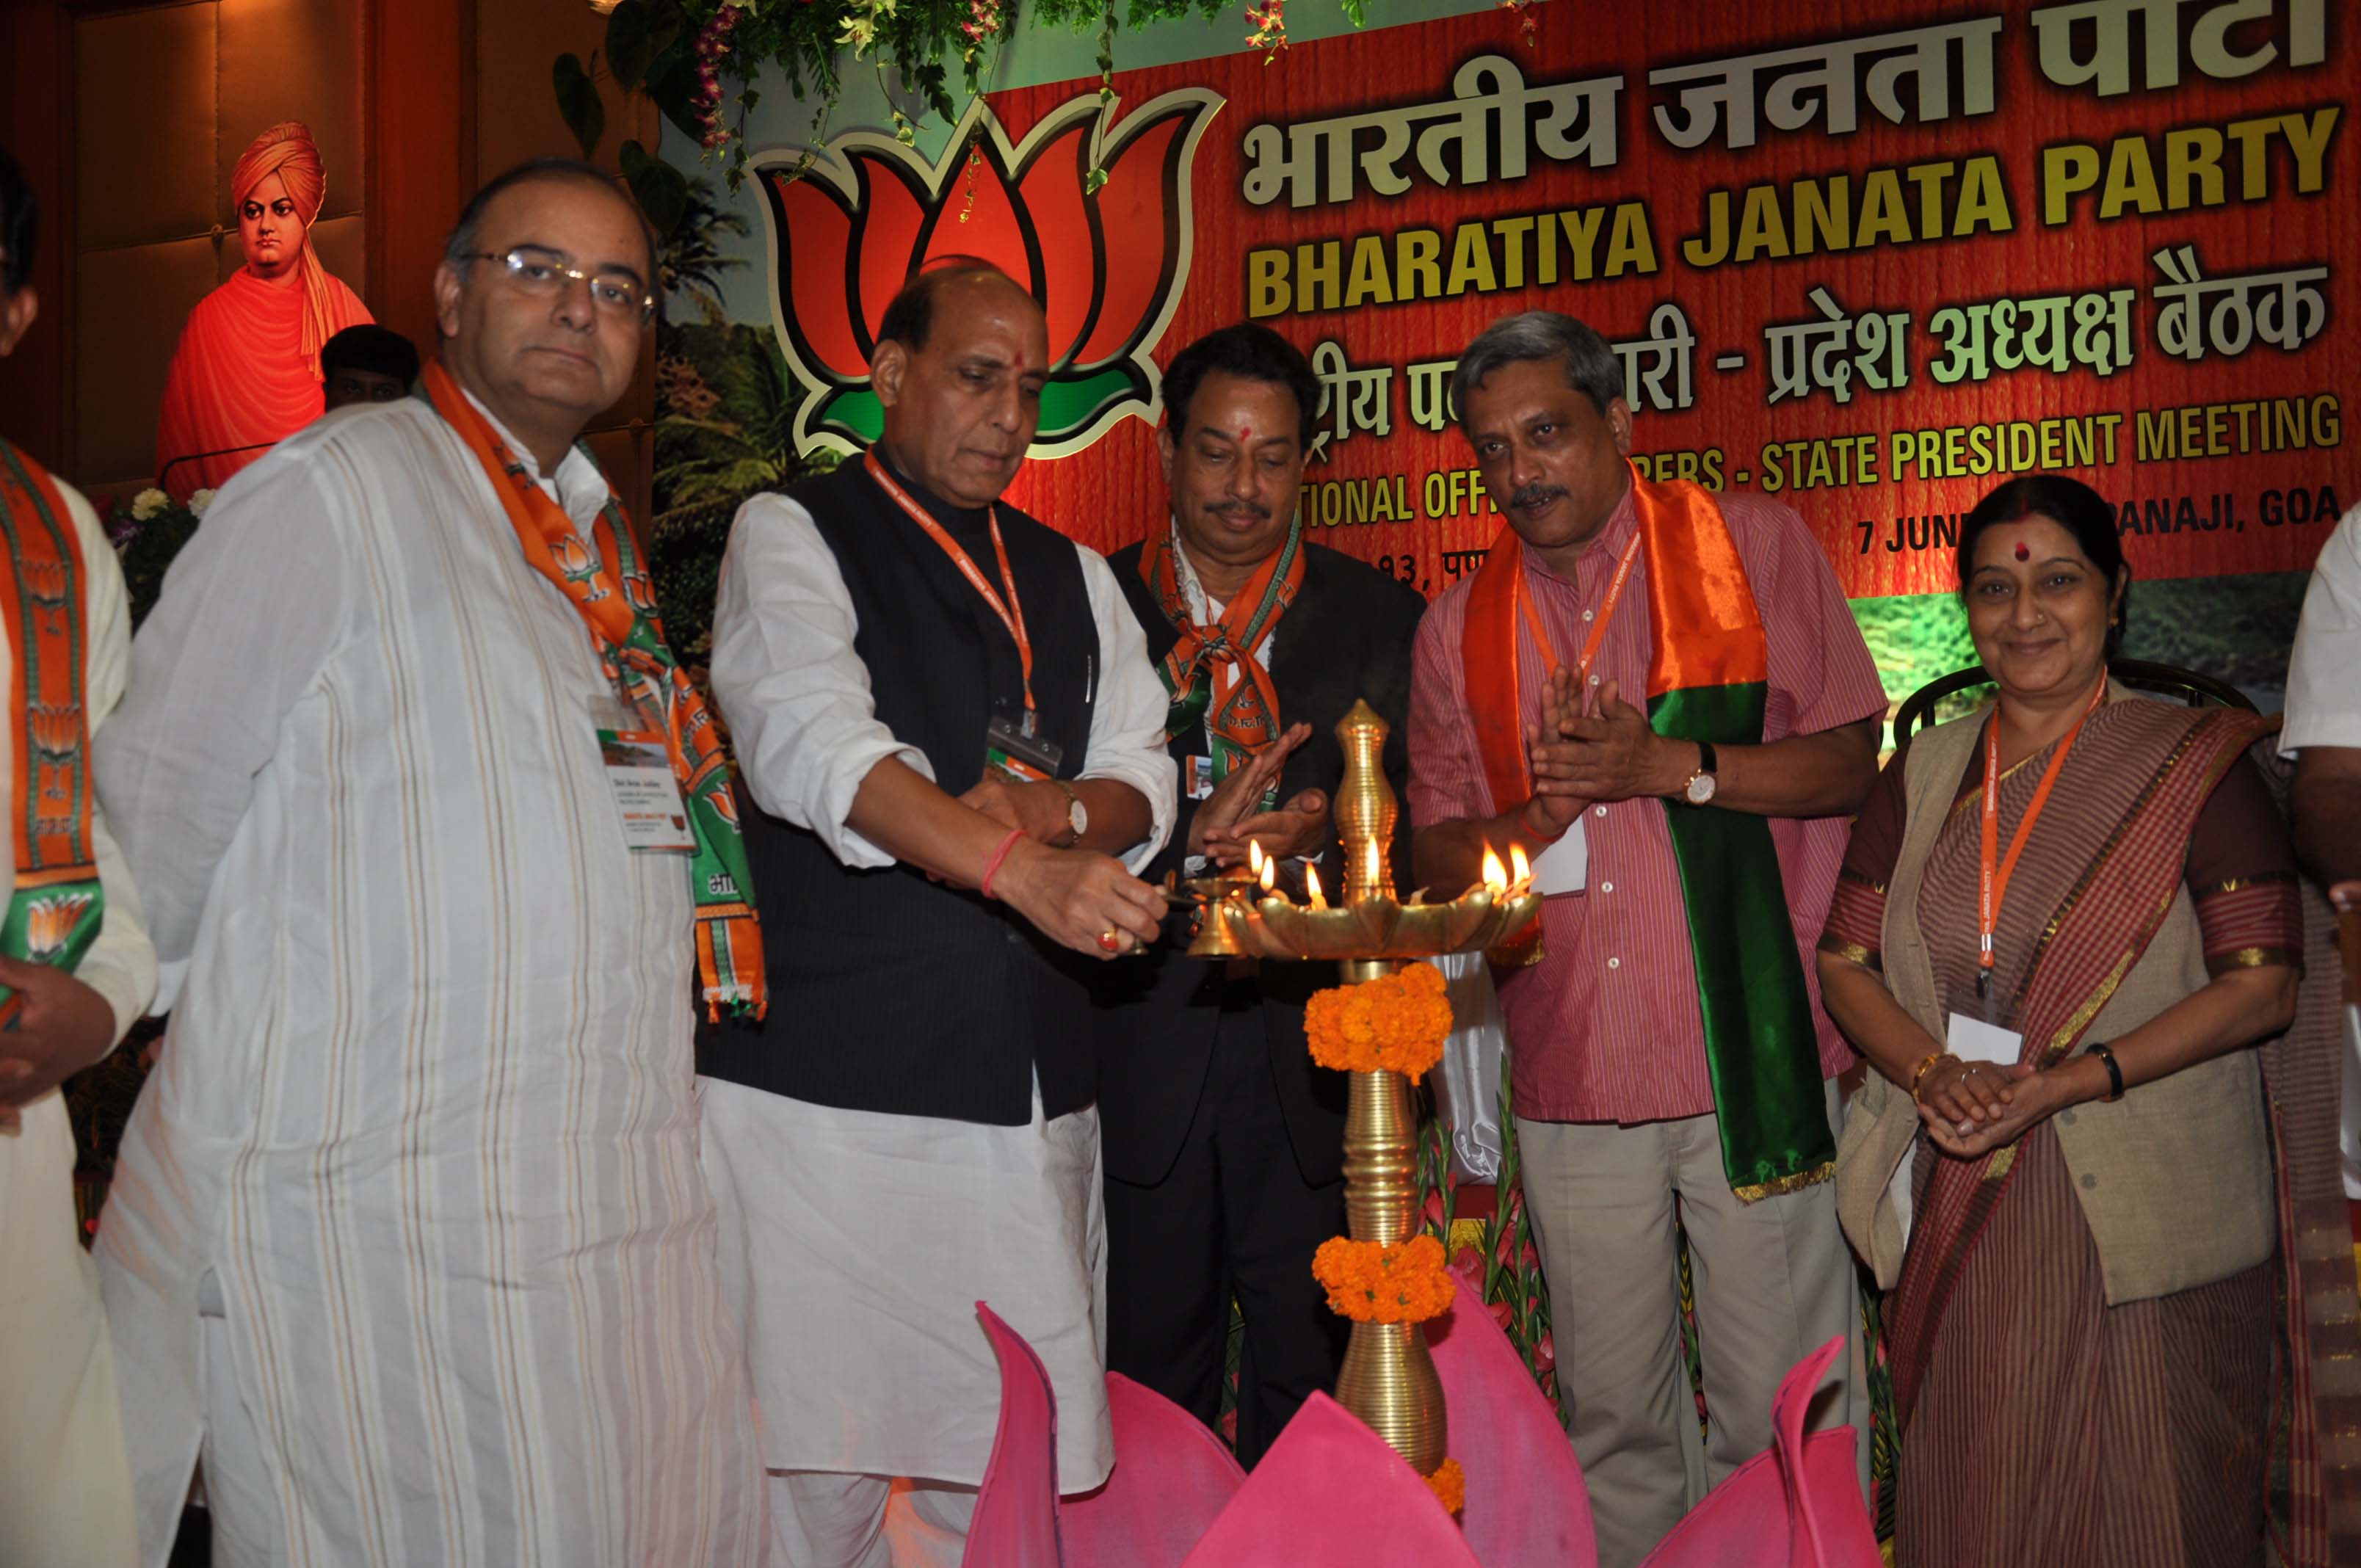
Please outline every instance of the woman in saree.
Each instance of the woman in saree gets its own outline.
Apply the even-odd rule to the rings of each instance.
[[[2110,504],[2078,481],[2041,476],[2004,484],[1962,522],[1958,555],[1971,634],[1999,694],[1996,707],[1923,732],[1884,772],[1857,820],[1817,961],[1827,1007],[1874,1069],[1849,1111],[1839,1154],[1839,1215],[1883,1288],[1901,1433],[1896,1557],[1909,1567],[2208,1568],[2263,1562],[2278,1234],[2270,1127],[2255,1046],[2294,1018],[2305,934],[2288,830],[2247,749],[2265,727],[2254,715],[2143,701],[2107,677],[2129,586]]]

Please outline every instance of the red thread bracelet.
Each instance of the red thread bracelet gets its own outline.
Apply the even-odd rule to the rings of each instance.
[[[980,885],[982,895],[988,899],[993,896],[992,886],[994,876],[1015,844],[1026,835],[1021,828],[1009,830],[986,861]]]

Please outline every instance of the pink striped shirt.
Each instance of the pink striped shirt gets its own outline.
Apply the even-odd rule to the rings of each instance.
[[[1500,994],[1510,1031],[1516,1112],[1534,1120],[1632,1123],[1699,1115],[1714,1109],[1686,920],[1664,805],[1653,798],[1595,806],[1584,822],[1588,846],[1587,892],[1545,901],[1543,962],[1505,979]],[[1766,627],[1770,670],[1764,739],[1818,732],[1884,714],[1887,702],[1876,670],[1826,557],[1794,510],[1745,494],[1719,496]],[[1470,578],[1444,592],[1426,614],[1417,636],[1410,718],[1410,806],[1416,824],[1496,815],[1466,703],[1462,648]],[[1812,995],[1823,1073],[1832,1076],[1851,1063],[1851,1051],[1819,1007],[1813,956],[1848,839],[1847,818],[1770,820],[1804,973]],[[1571,585],[1526,554],[1528,586],[1552,645],[1566,659],[1579,652],[1637,520],[1629,490],[1607,526],[1580,558]],[[1643,554],[1601,641],[1593,678],[1618,682],[1625,700],[1644,707],[1653,636]],[[1531,637],[1520,634],[1520,679],[1527,723],[1538,722],[1540,692],[1548,672]]]

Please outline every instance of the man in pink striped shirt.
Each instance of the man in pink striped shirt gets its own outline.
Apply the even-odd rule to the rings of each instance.
[[[1858,1330],[1853,1277],[1828,1187],[1835,1077],[1851,1055],[1819,1007],[1809,947],[1821,928],[1854,810],[1872,783],[1885,695],[1828,564],[1795,512],[1753,498],[1635,482],[1621,366],[1597,333],[1565,315],[1536,311],[1495,323],[1458,361],[1454,397],[1488,490],[1510,521],[1483,572],[1437,599],[1417,636],[1410,723],[1417,878],[1441,897],[1474,881],[1484,850],[1524,849],[1547,897],[1537,955],[1502,982],[1524,1182],[1551,1294],[1559,1382],[1592,1495],[1602,1565],[1636,1563],[1708,1489],[1771,1442],[1770,1399],[1786,1368],[1831,1336]],[[1674,1227],[1676,1199],[1689,1238],[1711,1439],[1700,1442],[1680,1354]],[[1686,738],[1701,696],[1743,745]],[[1737,962],[1714,923],[1736,926],[1738,906],[1758,948]],[[1852,1419],[1850,1387],[1816,1409],[1821,1426]]]

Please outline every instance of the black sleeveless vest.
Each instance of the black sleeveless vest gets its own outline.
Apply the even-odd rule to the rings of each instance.
[[[697,1053],[699,1073],[821,1105],[1006,1125],[1027,1123],[1036,1074],[1048,1117],[1089,1105],[1097,1072],[1090,994],[1095,962],[1052,945],[1001,904],[934,883],[906,865],[871,870],[848,869],[812,834],[760,811],[741,791],[739,806],[762,921],[770,1002],[765,1023],[703,1030]],[[1022,714],[1024,685],[1016,645],[1001,620],[927,534],[852,460],[788,492],[809,513],[837,562],[856,618],[855,651],[868,668],[878,721],[928,759],[937,784],[956,796],[981,779],[991,714]],[[1073,778],[1085,767],[1093,707],[1104,659],[1079,558],[1071,541],[1004,503],[998,516],[1034,655],[1032,684],[1040,732],[1063,748],[1060,775]],[[997,587],[999,576],[984,512],[956,509],[901,480]]]

